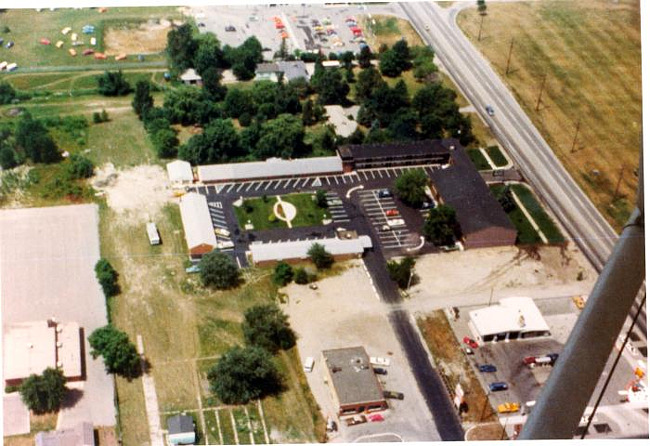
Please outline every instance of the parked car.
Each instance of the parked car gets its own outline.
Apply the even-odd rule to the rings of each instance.
[[[479,365],[479,371],[485,373],[494,373],[497,371],[497,367],[495,365],[491,364],[482,364],[484,365]]]
[[[472,349],[468,347],[464,347],[463,350],[466,353],[464,354],[470,355],[474,355],[474,353],[473,349]]]
[[[487,105],[486,108],[486,112],[487,112],[489,116],[494,116],[495,112],[493,107],[491,105]]]
[[[337,424],[332,418],[328,417],[327,422],[327,426],[326,428],[327,432],[335,432],[339,429],[338,428]]]
[[[581,310],[582,309],[585,307],[585,300],[583,297],[579,296],[575,296],[574,298],[573,296],[573,301],[577,308]]]
[[[375,374],[382,375],[387,375],[388,372],[387,371],[385,368],[377,367],[373,367],[373,371]]]
[[[503,382],[494,382],[489,385],[489,390],[493,392],[500,391],[504,391],[508,389],[509,388],[507,383]]]
[[[384,417],[380,414],[373,414],[368,416],[368,419],[373,422],[379,422],[384,421]]]
[[[346,419],[346,422],[347,426],[352,426],[365,423],[367,422],[365,415],[354,415],[356,416]]]
[[[470,338],[466,336],[463,339],[463,343],[474,349],[478,348],[479,346],[477,342]]]
[[[397,209],[390,209],[386,211],[386,216],[397,216],[399,215],[399,211],[398,213]]]
[[[371,364],[386,367],[390,366],[390,360],[389,358],[379,357],[370,357],[369,359]]]
[[[391,227],[389,225],[385,224],[386,225],[382,225],[380,229],[383,232],[390,231],[391,229]]]
[[[236,30],[236,28],[234,26],[230,25],[228,26],[226,26],[225,29],[226,32],[235,32]]]
[[[206,26],[205,23],[201,22],[200,22],[196,25],[199,27],[204,27]]]
[[[391,197],[393,196],[392,192],[388,189],[383,189],[379,191],[378,196],[380,198],[386,198]]]
[[[421,207],[423,210],[434,208],[436,207],[435,202],[429,201],[424,201]]]
[[[14,46],[14,42],[13,41],[9,41],[5,46],[7,49],[8,47],[8,49],[13,47]]]
[[[404,398],[404,394],[400,392],[392,391],[383,391],[383,394],[384,398],[393,399],[403,400]]]
[[[498,405],[497,409],[499,413],[511,413],[518,412],[521,406],[517,403],[511,402],[507,402],[502,404]]]

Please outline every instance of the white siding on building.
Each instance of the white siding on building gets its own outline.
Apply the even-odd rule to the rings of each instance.
[[[189,193],[184,195],[180,199],[180,211],[185,233],[185,237],[189,251],[202,245],[216,246],[216,239],[210,215],[206,197],[197,193]]]
[[[278,261],[290,259],[304,259],[308,258],[308,251],[314,243],[322,244],[328,252],[333,255],[347,255],[352,254],[361,255],[364,251],[364,249],[373,246],[369,236],[361,236],[356,239],[341,239],[335,238],[315,240],[305,240],[289,242],[278,242],[251,244],[249,248],[254,263],[270,261]]]
[[[193,180],[193,175],[191,165],[188,161],[177,160],[167,164],[166,166],[170,182],[175,183],[191,183]]]

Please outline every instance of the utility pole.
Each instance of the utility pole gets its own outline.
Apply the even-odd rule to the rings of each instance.
[[[578,134],[580,127],[581,123],[581,119],[580,117],[577,123],[575,132],[571,148],[571,153],[574,153],[574,149],[577,141]]]
[[[480,43],[481,39],[484,17],[486,16],[482,15],[481,14],[480,26],[478,36],[478,40]]]
[[[511,40],[510,45],[508,57],[507,61],[506,72],[505,74],[508,75],[509,73],[510,64],[514,41],[514,36]]]
[[[616,200],[618,196],[620,186],[622,181],[624,170],[624,166],[621,166],[619,176],[614,194],[612,199],[612,203],[614,203]]]
[[[542,93],[543,93],[547,76],[547,74],[545,74],[543,78],[541,87],[539,93],[535,109],[537,111],[539,111],[539,107],[541,102]]]
[[[488,306],[491,306],[491,303],[492,301],[494,288],[492,286],[491,290]]]

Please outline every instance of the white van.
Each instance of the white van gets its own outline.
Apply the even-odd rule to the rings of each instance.
[[[307,357],[304,362],[303,365],[303,370],[308,373],[311,373],[313,369],[315,362],[314,358],[312,357]]]

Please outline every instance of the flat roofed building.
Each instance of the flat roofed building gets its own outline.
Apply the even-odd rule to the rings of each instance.
[[[546,337],[551,335],[550,329],[532,298],[522,297],[502,298],[498,304],[469,312],[470,321],[469,326],[475,337],[485,342]]]
[[[95,442],[93,424],[89,422],[82,422],[73,428],[37,433],[35,437],[35,446],[94,446]]]
[[[216,247],[217,243],[216,237],[212,223],[206,197],[200,194],[192,192],[184,195],[180,198],[180,208],[187,246],[191,257],[194,258],[199,258],[203,255],[210,252]]]
[[[188,161],[176,160],[167,164],[166,167],[168,175],[170,182],[177,184],[192,183],[194,179],[191,165]]]
[[[196,440],[194,421],[192,417],[185,415],[176,415],[171,417],[167,420],[168,432],[168,445],[177,445],[194,444]]]
[[[8,325],[4,327],[3,345],[4,361],[4,379],[6,385],[18,385],[25,379],[33,374],[40,374],[47,368],[61,368],[67,380],[78,380],[83,378],[82,374],[83,370],[81,354],[81,333],[79,325],[75,323],[56,324],[45,321],[36,321]]]
[[[350,415],[356,413],[374,411],[387,409],[388,407],[377,377],[370,363],[369,358],[364,348],[360,347],[342,348],[322,351],[324,367],[324,378],[328,385],[331,396],[340,415]]]
[[[254,264],[258,266],[266,266],[275,264],[276,262],[283,261],[290,263],[298,262],[309,258],[308,252],[312,245],[316,243],[323,245],[326,251],[330,253],[336,260],[342,260],[361,257],[366,249],[372,248],[372,242],[369,236],[359,236],[358,238],[350,239],[345,239],[333,238],[314,240],[304,240],[285,242],[255,243],[249,245],[250,255]]]
[[[255,162],[220,164],[201,166],[197,167],[199,180],[204,183],[214,183],[232,181],[259,180],[274,178],[293,178],[316,175],[335,174],[343,173],[341,159],[335,155],[330,157],[318,157],[287,160],[278,158],[270,158],[264,161]]]
[[[344,171],[348,172],[358,169],[364,169],[413,165],[436,164],[442,165],[450,162],[450,150],[438,140],[425,140],[423,141],[382,143],[372,144],[347,145],[339,146],[337,150],[343,164]]]
[[[441,144],[449,147],[452,158],[450,164],[445,168],[435,170],[429,174],[431,178],[436,199],[455,208],[456,216],[461,228],[465,249],[501,246],[510,246],[516,244],[517,231],[500,204],[491,193],[487,185],[469,158],[464,149],[455,139],[442,140]]]
[[[22,400],[19,392],[15,392],[3,395],[3,436],[6,437],[16,435],[30,434],[30,412],[29,410]]]

